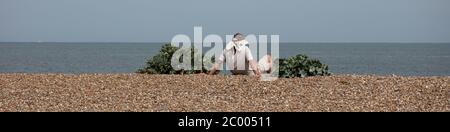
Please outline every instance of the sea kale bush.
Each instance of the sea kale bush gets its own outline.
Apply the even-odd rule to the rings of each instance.
[[[278,67],[274,67],[274,70],[279,70],[278,73],[279,77],[288,78],[298,77],[315,76],[326,76],[331,74],[328,71],[328,65],[322,64],[319,60],[315,59],[310,59],[308,56],[300,54],[286,59],[280,58],[282,59],[278,59],[273,63],[278,63],[279,65]],[[176,70],[171,66],[171,62],[172,56],[179,48],[172,46],[169,44],[164,44],[158,54],[148,59],[144,68],[138,69],[137,73],[150,74],[186,74],[205,73],[208,71],[202,67],[202,70]],[[189,49],[181,49],[185,52],[191,52],[191,56],[202,57],[204,56],[200,54],[193,47]],[[192,66],[197,63],[202,63],[201,60],[195,61],[192,57],[191,61]],[[182,57],[178,59],[182,60]],[[214,58],[211,59],[214,61]]]
[[[207,70],[203,68],[201,69],[203,70],[176,70],[171,66],[171,62],[172,56],[178,49],[179,51],[180,48],[172,46],[171,44],[164,44],[157,55],[154,56],[147,60],[145,67],[137,70],[136,73],[149,74],[189,74],[206,72]],[[194,57],[199,58],[203,58],[203,56],[197,52],[198,50],[193,48],[187,49],[182,49],[180,50],[184,50],[181,52],[191,52],[191,56]],[[192,67],[195,64],[201,64],[203,60],[197,60],[195,61],[193,57],[191,60]],[[180,57],[180,61],[184,58]],[[181,65],[178,66],[181,67]]]
[[[286,59],[278,59],[278,60],[274,62],[279,64],[278,71],[279,69],[279,77],[290,78],[296,77],[317,76],[327,76],[331,74],[328,71],[328,66],[324,64],[322,64],[319,60],[315,59],[310,59],[308,56],[300,54]]]
[[[157,74],[171,74],[175,73],[175,72],[171,66],[171,58],[172,56],[179,48],[171,46],[170,44],[166,44],[164,45],[163,45],[158,54],[154,56],[147,60],[146,65],[145,67],[138,70],[137,73]]]

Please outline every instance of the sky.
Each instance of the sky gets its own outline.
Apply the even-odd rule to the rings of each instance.
[[[186,34],[192,37],[194,26],[202,26],[204,35],[215,34],[223,36],[240,32],[246,34],[269,35],[280,35],[280,42],[450,42],[450,0],[0,0],[0,42],[34,42],[38,41],[51,42],[169,42],[176,34]]]

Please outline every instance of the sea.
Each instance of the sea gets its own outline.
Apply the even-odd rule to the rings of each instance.
[[[304,54],[312,58],[318,59],[323,63],[329,65],[329,71],[334,74],[352,74],[375,75],[428,76],[450,76],[450,43],[353,43],[280,43],[279,48],[280,57],[287,57],[299,54]],[[94,73],[132,73],[144,66],[147,59],[158,53],[161,47],[165,43],[76,43],[54,42],[49,43],[43,42],[0,42],[0,73],[67,73],[71,74]]]

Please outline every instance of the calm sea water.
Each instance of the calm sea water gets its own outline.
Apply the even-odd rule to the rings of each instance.
[[[368,74],[391,75],[389,74],[404,75],[450,76],[450,43],[415,43],[411,44],[401,43],[282,43],[280,46],[280,56],[284,57],[299,54],[304,54],[320,60],[324,63],[329,65],[331,72],[337,74]],[[0,43],[0,73],[15,73],[19,72],[32,73],[131,73],[144,66],[146,59],[158,52],[163,43]]]

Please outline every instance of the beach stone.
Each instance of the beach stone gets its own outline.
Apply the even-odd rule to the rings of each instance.
[[[158,111],[169,111],[176,112],[181,111],[204,112],[216,111],[225,112],[272,112],[329,111],[425,111],[450,112],[450,77],[446,76],[438,77],[417,77],[362,75],[340,75],[299,78],[282,78],[271,81],[261,81],[260,79],[248,76],[202,75],[157,75],[135,74],[42,74],[2,73],[0,77],[0,111],[147,111],[151,112]]]

